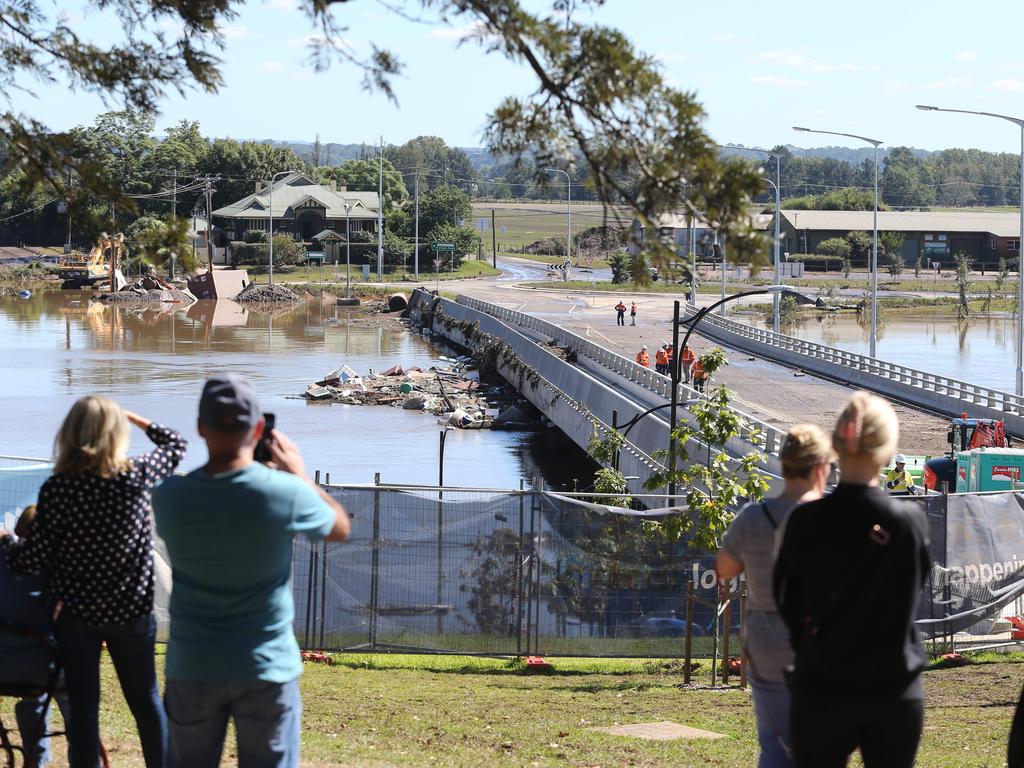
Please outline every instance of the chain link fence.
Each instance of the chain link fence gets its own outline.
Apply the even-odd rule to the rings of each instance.
[[[713,558],[652,534],[649,523],[670,511],[663,496],[641,499],[656,512],[638,512],[597,503],[598,498],[523,488],[519,490],[325,485],[352,515],[352,537],[344,544],[315,543],[299,537],[294,546],[295,632],[305,648],[450,653],[681,657],[685,654],[684,637],[689,626],[694,656],[710,655],[720,642],[724,654],[741,618],[742,584],[733,586],[737,600],[725,611],[719,601]],[[927,512],[934,565],[925,585],[917,624],[936,650],[995,647],[1024,641],[1024,567],[1024,493],[942,495],[911,499]],[[9,531],[53,469],[46,460],[0,456],[0,529]],[[165,631],[171,570],[157,541],[156,612]]]

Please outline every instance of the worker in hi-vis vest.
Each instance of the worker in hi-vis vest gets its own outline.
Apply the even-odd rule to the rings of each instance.
[[[647,345],[642,345],[640,352],[636,356],[636,362],[640,365],[646,368],[650,368],[650,357],[647,350]]]
[[[917,492],[913,478],[906,469],[906,457],[902,454],[897,454],[894,458],[895,467],[887,471],[885,478],[885,487],[892,495],[916,495]]]

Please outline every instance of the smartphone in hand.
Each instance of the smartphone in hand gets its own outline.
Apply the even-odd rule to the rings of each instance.
[[[270,447],[276,420],[275,413],[263,413],[265,424],[263,433],[254,450],[254,460],[263,463],[271,462],[272,456]]]

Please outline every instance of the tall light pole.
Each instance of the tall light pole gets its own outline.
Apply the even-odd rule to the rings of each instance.
[[[884,141],[848,133],[820,130],[794,126],[794,130],[804,132],[833,135],[856,139],[872,145],[874,149],[874,182],[873,215],[872,259],[871,270],[871,314],[870,337],[870,357],[876,358],[877,334],[877,283],[878,263],[877,259],[878,243],[877,221],[878,207],[878,148]]]
[[[572,257],[571,250],[571,178],[567,171],[551,168],[545,168],[544,171],[548,173],[560,173],[565,175],[567,180],[567,245],[566,256],[569,261]],[[579,265],[577,255],[577,268]]]
[[[350,237],[351,233],[350,220],[350,216],[351,204],[345,202],[343,206],[346,213],[346,298],[351,298],[350,281]]]
[[[924,111],[945,112],[984,116],[997,118],[1013,123],[1021,129],[1021,139],[1020,220],[1018,247],[1018,282],[1016,359],[1015,382],[1017,395],[1024,395],[1024,119],[989,112],[942,108],[926,105],[917,105],[917,109]]]
[[[275,181],[278,177],[297,172],[290,170],[286,170],[273,175],[270,181],[269,186],[268,218],[269,220],[268,234],[269,254],[268,262],[269,284],[273,286],[273,189]]]
[[[378,190],[378,238],[377,261],[377,272],[378,280],[382,282],[383,262],[383,209],[384,205],[383,194],[383,169],[384,149],[383,138],[381,135],[380,142],[379,171]]]
[[[746,152],[757,152],[775,160],[776,166],[776,179],[774,183],[765,178],[765,182],[773,187],[775,194],[774,236],[773,258],[774,262],[774,283],[778,285],[782,284],[781,277],[780,254],[781,184],[780,164],[781,158],[779,154],[768,150],[750,147],[729,147],[725,145],[717,145],[721,148],[726,148]],[[773,296],[773,329],[777,335],[780,331],[780,295],[777,291]]]

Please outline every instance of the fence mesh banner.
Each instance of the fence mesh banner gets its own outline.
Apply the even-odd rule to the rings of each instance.
[[[36,502],[39,489],[52,472],[52,464],[39,460],[8,457],[0,457],[0,530],[13,531],[17,519],[24,507]]]

